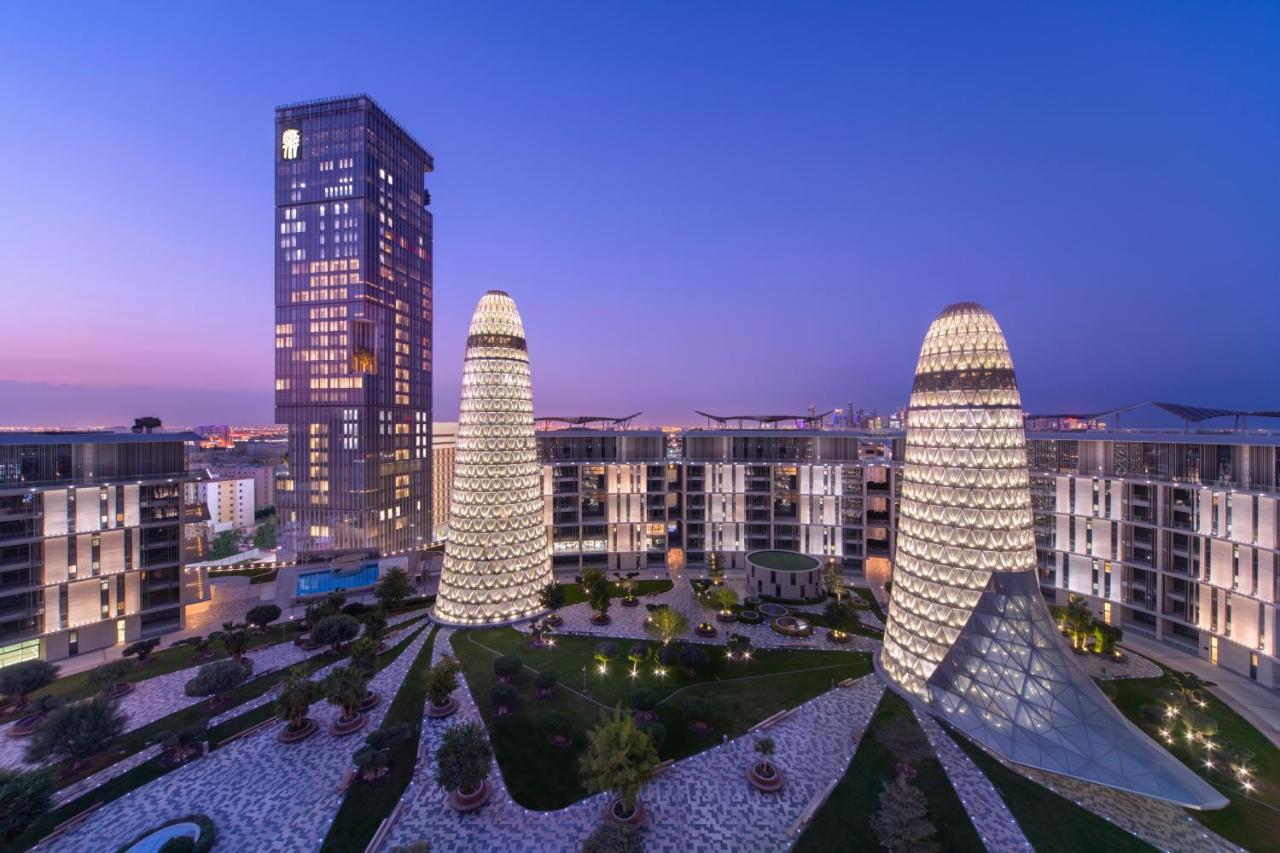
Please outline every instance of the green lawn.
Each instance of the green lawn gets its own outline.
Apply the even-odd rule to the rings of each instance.
[[[370,782],[355,781],[348,790],[322,847],[326,851],[363,850],[372,838],[382,820],[390,814],[412,778],[419,744],[426,692],[424,674],[430,664],[434,642],[439,627],[435,626],[413,662],[384,719],[383,726],[404,722],[412,728],[412,735],[391,748],[391,771],[383,778]]]
[[[1099,853],[1137,853],[1156,849],[1124,830],[1008,768],[971,743],[964,736],[956,734],[955,741],[994,785],[1030,843],[1038,853],[1079,853],[1084,850]]]
[[[673,583],[670,579],[652,580],[637,580],[635,582],[635,591],[637,596],[646,596],[660,594],[673,588]],[[587,601],[585,595],[580,584],[574,583],[572,584],[563,584],[565,592],[565,607]],[[622,594],[616,582],[611,582],[611,598],[620,598]]]
[[[884,784],[895,779],[900,758],[876,737],[889,724],[919,736],[915,742],[922,753],[930,753],[927,740],[905,700],[886,690],[847,771],[798,841],[795,850],[817,853],[834,850],[880,849],[871,827],[871,818],[879,810],[879,797]],[[979,853],[985,849],[964,808],[937,759],[930,754],[911,763],[918,773],[913,783],[926,795],[930,819],[938,829],[937,839],[943,851],[959,851]]]
[[[274,581],[278,575],[278,568],[270,567],[254,567],[225,570],[210,570],[209,574],[211,578],[215,578],[231,576],[249,576],[251,584],[260,584]]]
[[[110,802],[175,769],[164,764],[161,757],[157,756],[53,810],[31,825],[22,835],[0,848],[0,853],[28,849],[57,826],[99,802]],[[129,751],[112,760],[118,760],[145,746],[159,732],[188,725],[200,719],[204,702],[192,708],[185,709],[123,736],[108,754],[116,755],[121,744],[130,746]],[[246,713],[230,719],[210,730],[210,748],[216,748],[222,740],[274,716],[274,702],[269,702]],[[286,670],[241,687],[236,694],[236,705],[267,691],[288,674]],[[424,628],[420,627],[409,631],[402,640],[378,657],[379,670],[395,659]],[[308,674],[334,661],[334,657],[324,654],[311,657],[301,665]]]
[[[861,587],[850,587],[849,590],[859,596],[865,601],[883,624],[887,624],[887,617],[877,600],[874,594],[869,588]]]
[[[597,723],[605,708],[628,707],[632,692],[644,686],[659,697],[658,715],[666,730],[661,758],[681,758],[719,743],[722,736],[736,737],[775,712],[799,704],[829,689],[833,682],[866,674],[872,668],[866,654],[819,651],[754,651],[751,662],[727,663],[722,647],[706,646],[710,660],[706,672],[693,680],[671,669],[664,679],[653,674],[653,664],[643,664],[636,679],[629,675],[631,665],[624,660],[613,662],[602,676],[593,659],[594,648],[603,638],[557,636],[555,649],[528,649],[528,636],[507,628],[456,632],[451,641],[456,654],[464,664],[468,686],[486,721],[505,780],[514,799],[526,808],[559,809],[586,796],[578,781],[576,763],[585,745],[585,731]],[[562,683],[551,700],[537,700],[533,672],[526,668],[515,681],[522,703],[514,715],[502,720],[494,719],[488,697],[495,680],[492,667],[497,654],[516,654],[531,670],[556,672]],[[571,719],[574,745],[561,750],[546,741],[538,723],[543,712],[553,708]],[[702,737],[690,731],[681,707],[684,697],[697,694],[711,705],[714,732]],[[588,700],[564,687],[581,692],[585,665]],[[624,656],[632,641],[616,638]],[[786,767],[786,756],[778,756],[779,763]]]
[[[1222,760],[1216,760],[1213,771],[1205,767],[1205,750],[1203,746],[1191,747],[1181,738],[1166,748],[1230,799],[1227,808],[1215,811],[1187,811],[1192,816],[1223,837],[1249,850],[1275,849],[1280,843],[1280,751],[1261,733],[1207,690],[1200,688],[1201,682],[1162,667],[1163,674],[1160,678],[1116,680],[1108,683],[1108,691],[1119,708],[1133,722],[1153,736],[1160,744],[1159,727],[1143,719],[1139,710],[1144,705],[1160,705],[1155,691],[1183,686],[1198,689],[1208,706],[1202,710],[1218,725],[1214,741],[1221,746],[1235,745],[1251,752],[1251,778],[1255,788],[1248,795]]]

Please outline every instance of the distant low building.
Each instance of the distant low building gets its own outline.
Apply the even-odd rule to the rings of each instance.
[[[208,509],[210,524],[214,532],[245,528],[254,524],[255,494],[255,482],[252,477],[231,479],[215,479],[204,481],[199,484],[201,500]]]

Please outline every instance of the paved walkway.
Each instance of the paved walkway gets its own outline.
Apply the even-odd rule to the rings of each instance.
[[[1130,631],[1126,635],[1123,645],[1129,647],[1178,672],[1191,672],[1203,680],[1214,682],[1215,686],[1209,689],[1221,700],[1247,720],[1275,745],[1280,748],[1280,693],[1270,690],[1254,681],[1174,647],[1156,641]]]
[[[988,851],[992,853],[1027,853],[1033,849],[995,787],[931,716],[913,709],[916,718]]]
[[[858,742],[834,733],[864,731],[884,689],[872,674],[859,680],[852,688],[831,690],[804,704],[791,716],[768,732],[777,742],[776,762],[788,775],[785,789],[771,796],[754,791],[745,778],[746,767],[754,760],[753,738],[749,734],[682,760],[652,782],[640,796],[649,818],[643,832],[646,853],[686,853],[690,851],[784,851],[795,841],[786,834],[813,798],[845,773]],[[403,799],[404,806],[382,849],[422,840],[430,841],[433,852],[486,850],[492,853],[576,849],[600,823],[607,797],[598,794],[557,812],[528,811],[510,799],[496,763],[490,780],[497,786],[490,802],[477,812],[460,816],[447,805],[445,793],[435,785],[430,760],[418,769]],[[482,719],[464,683],[457,693],[460,710],[446,721],[424,718],[423,742],[434,756],[444,730],[452,724]],[[435,657],[448,647],[444,630],[437,638]]]
[[[330,735],[327,728],[339,711],[323,701],[312,708],[311,715],[321,725],[321,731],[298,745],[279,744],[274,726],[229,745],[164,776],[101,808],[83,825],[44,848],[67,853],[95,853],[112,850],[148,828],[185,814],[200,813],[210,816],[217,828],[219,849],[277,853],[317,850],[341,801],[337,788],[350,764],[350,755],[363,743],[363,735],[380,724],[393,696],[430,632],[427,626],[412,643],[370,683],[384,698],[360,733],[340,739]]]

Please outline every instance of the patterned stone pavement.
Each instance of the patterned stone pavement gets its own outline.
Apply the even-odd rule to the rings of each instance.
[[[987,849],[993,853],[1028,853],[1033,849],[997,791],[989,780],[931,717],[913,709],[915,716]]]
[[[1159,666],[1148,659],[1127,649],[1126,659],[1122,662],[1107,659],[1095,654],[1078,655],[1073,658],[1084,672],[1092,678],[1106,680],[1140,678],[1157,678],[1163,674]]]
[[[589,621],[592,613],[586,602],[572,605],[558,611],[565,623],[556,631],[567,634],[634,638],[647,637],[642,624],[649,614],[644,604],[667,604],[683,613],[690,623],[690,628],[680,641],[723,646],[729,633],[737,633],[750,637],[755,648],[817,649],[843,651],[872,651],[879,648],[879,641],[853,634],[848,644],[835,644],[827,640],[825,629],[817,628],[812,637],[806,639],[788,638],[773,632],[768,624],[748,625],[741,623],[717,624],[718,633],[715,638],[702,638],[693,633],[693,628],[699,621],[713,621],[713,613],[698,603],[687,580],[677,579],[673,589],[660,594],[642,597],[640,606],[632,608],[623,607],[616,599],[609,608],[610,624],[598,626]],[[516,627],[528,631],[528,623]]]
[[[391,702],[384,698],[361,733],[338,739],[326,730],[339,711],[323,702],[313,707],[311,714],[321,726],[321,731],[301,744],[284,745],[275,740],[276,726],[235,742],[158,779],[99,809],[86,823],[49,845],[35,848],[68,853],[95,853],[116,848],[142,831],[177,816],[194,813],[208,814],[218,828],[218,849],[230,851],[252,850],[258,853],[317,850],[341,800],[337,790],[355,749],[362,743],[363,735],[379,725]],[[393,696],[429,633],[429,626],[388,666],[373,679],[371,686],[385,697]]]
[[[832,736],[834,732],[864,732],[884,688],[872,674],[859,680],[851,689],[834,689],[800,706],[794,714],[768,732],[777,742],[776,762],[788,774],[784,791],[769,796],[755,791],[745,779],[746,768],[754,760],[753,739],[750,734],[682,760],[650,784],[641,797],[648,815],[643,839],[647,853],[685,853],[689,851],[782,851],[795,841],[786,834],[813,798],[844,773],[858,744],[853,737]],[[435,786],[429,761],[419,768],[404,798],[404,806],[382,849],[426,839],[435,851],[475,851],[576,850],[583,839],[601,823],[606,797],[596,795],[557,812],[528,811],[511,800],[495,762],[491,779],[496,789],[490,802],[475,813],[459,816],[447,805],[445,794]],[[445,728],[456,723],[481,719],[465,685],[457,693],[461,709],[446,721],[423,719],[423,741],[433,755]],[[437,657],[446,647],[443,630],[436,644]]]

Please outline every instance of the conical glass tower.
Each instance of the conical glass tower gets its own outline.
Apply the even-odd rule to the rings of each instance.
[[[879,666],[893,688],[1009,761],[1194,808],[1222,808],[1228,801],[1124,718],[1066,652],[1039,589],[1021,403],[1009,350],[994,316],[976,303],[958,303],[946,308],[929,327],[919,356],[910,404],[890,606]]]
[[[501,624],[533,616],[541,610],[537,592],[552,581],[539,467],[536,451],[530,371],[523,326],[515,302],[503,291],[489,291],[480,299],[471,321],[464,362],[456,457],[444,562],[434,612],[437,621],[457,625]]]

